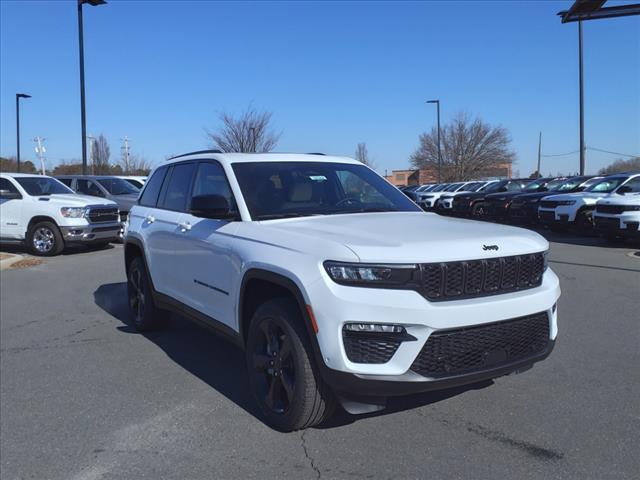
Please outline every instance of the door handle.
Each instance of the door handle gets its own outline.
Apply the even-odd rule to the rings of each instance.
[[[183,233],[191,230],[192,225],[188,222],[183,222],[185,223],[180,223],[179,226]]]
[[[146,216],[145,219],[148,223],[154,223],[155,221],[155,217],[151,216]]]

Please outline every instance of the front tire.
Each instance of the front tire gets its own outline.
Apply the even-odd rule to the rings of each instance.
[[[48,221],[45,221],[34,224],[27,233],[27,240],[29,251],[36,256],[55,256],[62,252],[64,248],[64,241],[59,229],[55,223]]]
[[[266,302],[257,309],[251,320],[247,339],[246,358],[251,390],[268,424],[279,431],[289,432],[317,425],[327,418],[332,413],[335,403],[333,396],[328,387],[321,378],[314,362],[312,348],[300,313],[295,303],[287,298],[278,298]]]
[[[154,330],[163,326],[162,311],[155,307],[152,295],[152,291],[148,275],[144,261],[141,257],[137,257],[130,263],[128,271],[127,292],[129,308],[133,325],[139,332]]]

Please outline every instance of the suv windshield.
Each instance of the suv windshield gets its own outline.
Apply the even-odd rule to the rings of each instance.
[[[140,190],[136,187],[132,185],[128,182],[122,179],[118,178],[101,178],[96,180],[112,195],[117,195],[138,194]]]
[[[545,185],[550,181],[547,179],[540,179],[530,183],[523,188],[522,191],[527,193],[534,192],[538,191],[541,187],[545,187]]]
[[[233,169],[252,218],[256,220],[262,220],[302,216],[391,211],[417,212],[422,211],[402,193],[382,178],[363,165],[325,162],[251,162],[233,164]]]
[[[603,179],[597,183],[593,184],[584,191],[588,192],[610,193],[625,181],[629,178],[621,175],[620,177],[611,177]]]
[[[15,177],[15,179],[28,194],[32,196],[39,196],[55,194],[74,194],[75,192],[56,179],[48,177]]]

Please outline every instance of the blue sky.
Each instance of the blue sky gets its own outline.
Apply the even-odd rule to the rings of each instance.
[[[562,25],[555,13],[570,6],[571,1],[421,2],[287,2],[125,1],[109,0],[108,5],[84,9],[88,133],[103,133],[111,143],[112,159],[120,154],[120,138],[129,136],[133,150],[155,164],[168,155],[207,147],[205,129],[216,129],[219,111],[239,112],[249,105],[273,111],[274,127],[283,132],[277,150],[353,155],[357,142],[366,142],[379,171],[404,168],[417,145],[419,134],[435,124],[435,108],[424,104],[425,99],[441,98],[443,123],[462,110],[509,129],[518,160],[515,169],[525,176],[535,169],[538,132],[543,131],[543,152],[550,155],[578,150],[577,24]],[[76,1],[0,1],[0,7],[0,155],[15,156],[15,92],[25,92],[34,96],[21,104],[22,159],[34,158],[32,137],[45,136],[49,167],[62,159],[81,158]],[[640,16],[584,23],[586,142],[590,147],[631,154],[640,154]],[[578,153],[566,156],[543,158],[543,173],[577,171]],[[593,172],[618,157],[588,150],[586,171]]]

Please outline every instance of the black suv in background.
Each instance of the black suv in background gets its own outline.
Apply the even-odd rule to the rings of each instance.
[[[519,223],[534,224],[539,223],[538,208],[541,200],[546,196],[553,194],[580,192],[599,180],[603,177],[585,176],[577,176],[566,179],[557,179],[550,182],[546,185],[546,191],[530,193],[523,193],[513,198],[507,213],[507,221],[510,223]]]
[[[530,182],[520,191],[515,190],[513,191],[493,193],[486,196],[484,202],[484,211],[486,219],[492,221],[504,221],[507,217],[511,201],[515,198],[523,194],[548,192],[547,185],[554,180],[566,180],[566,176],[561,179],[545,178],[539,178]]]
[[[460,194],[454,198],[452,208],[452,214],[458,216],[462,216],[478,218],[483,218],[486,213],[485,205],[484,201],[487,196],[494,193],[522,192],[523,188],[532,181],[529,179],[507,179],[496,182],[479,192]]]

